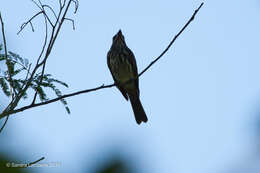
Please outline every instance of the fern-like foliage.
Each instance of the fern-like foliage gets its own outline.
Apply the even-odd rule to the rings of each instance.
[[[30,67],[31,65],[28,60],[13,52],[9,51],[7,55],[7,57],[1,52],[2,48],[2,45],[0,45],[0,62],[2,61],[6,63],[7,68],[8,69],[4,70],[0,68],[0,86],[3,92],[9,98],[11,95],[10,87],[14,93],[11,93],[15,96],[19,95],[17,94],[22,94],[22,99],[27,99],[28,97],[27,91],[26,91],[22,93],[23,88],[25,85],[29,85],[29,89],[30,88],[36,92],[39,98],[42,102],[48,100],[47,93],[46,95],[45,89],[48,88],[52,90],[53,90],[57,97],[61,97],[62,96],[62,92],[57,88],[56,84],[59,84],[63,86],[68,87],[68,85],[64,82],[57,79],[53,78],[51,74],[45,74],[37,73],[32,77],[32,81],[29,83],[28,79],[31,77]],[[71,113],[69,108],[66,100],[64,99],[60,99],[61,103],[65,106],[67,113]]]
[[[57,97],[61,97],[62,96],[62,92],[56,87],[56,84],[59,84],[65,87],[69,87],[68,86],[66,83],[54,78],[53,79],[51,74],[46,74],[42,75],[39,73],[37,74],[36,74],[32,81],[30,85],[31,88],[37,92],[41,101],[47,101],[48,99],[48,98],[44,91],[44,88],[48,88],[52,90],[53,90]],[[61,103],[64,105],[67,112],[68,113],[70,113],[70,109],[69,108],[66,100],[64,99],[60,99]]]

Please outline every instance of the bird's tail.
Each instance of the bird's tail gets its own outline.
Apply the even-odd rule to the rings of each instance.
[[[140,124],[142,122],[147,122],[148,120],[145,112],[142,105],[140,100],[138,96],[134,95],[129,95],[130,100],[132,107],[135,117],[137,124]]]

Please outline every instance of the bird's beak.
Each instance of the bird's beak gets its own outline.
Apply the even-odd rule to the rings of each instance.
[[[124,41],[124,37],[121,30],[119,30],[117,34],[113,37],[113,42],[120,41]]]
[[[122,33],[121,29],[120,29],[117,34],[118,35],[122,35]]]
[[[117,38],[119,39],[120,38],[121,39],[123,37],[121,29],[120,29],[117,34]]]

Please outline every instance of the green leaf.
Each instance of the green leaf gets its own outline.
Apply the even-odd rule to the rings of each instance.
[[[24,60],[24,64],[27,69],[29,65],[29,60],[25,58]]]
[[[46,94],[42,88],[43,87],[41,87],[37,85],[33,84],[32,86],[31,84],[31,88],[35,90],[38,94],[41,101],[47,101],[48,99]]]
[[[6,64],[8,68],[8,71],[11,76],[13,76],[14,72],[14,67],[15,63],[9,60],[8,61],[7,59]]]
[[[59,80],[52,78],[50,78],[49,77],[48,82],[52,82],[50,83],[54,82],[58,83],[68,88],[69,87],[67,83],[66,85],[66,83]]]
[[[0,61],[5,60],[5,55],[1,54],[0,55]]]
[[[21,56],[20,58],[20,55],[17,54],[10,51],[8,52],[10,56],[9,56],[12,60],[19,61],[21,64],[26,65],[24,64],[24,60]]]
[[[13,76],[17,75],[19,73],[24,70],[25,70],[23,67],[22,68],[15,70],[14,71],[12,75]]]
[[[60,102],[64,105],[66,110],[68,114],[70,114],[70,110],[68,106],[67,107],[68,104],[66,100],[64,99],[60,99]],[[62,95],[61,91],[59,89],[54,86],[53,88],[52,86],[52,88],[57,96],[57,97],[61,97]]]
[[[34,77],[32,82],[35,84],[31,85],[30,86],[30,87],[37,91],[42,102],[43,101],[48,98],[47,97],[42,87],[47,88],[48,88],[52,89],[55,93],[57,97],[61,97],[62,96],[62,92],[56,87],[54,83],[57,83],[62,85],[66,87],[68,87],[68,85],[64,82],[61,81],[57,79],[51,78],[52,75],[51,74],[47,74],[41,75],[41,73],[37,73]],[[68,114],[70,114],[70,110],[68,106],[67,105],[67,101],[64,99],[60,99],[60,101],[64,106]]]
[[[65,108],[68,114],[72,113],[71,112],[68,106],[65,107]]]
[[[10,97],[10,91],[7,83],[5,79],[6,78],[0,78],[0,87],[1,87],[3,91],[6,96]]]
[[[13,83],[12,87],[19,92],[21,91],[22,87],[21,82],[20,84],[18,80],[14,80],[12,81]]]

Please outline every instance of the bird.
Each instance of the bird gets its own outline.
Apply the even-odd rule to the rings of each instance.
[[[129,98],[132,108],[133,112],[135,116],[136,123],[139,124],[143,122],[147,122],[148,120],[145,112],[140,100],[139,82],[137,64],[136,66],[136,61],[135,57],[133,53],[128,47],[126,44],[124,36],[122,33],[121,28],[117,33],[117,34],[113,36],[112,44],[107,54],[107,64],[112,76],[116,86],[122,94],[127,101],[128,101]]]

